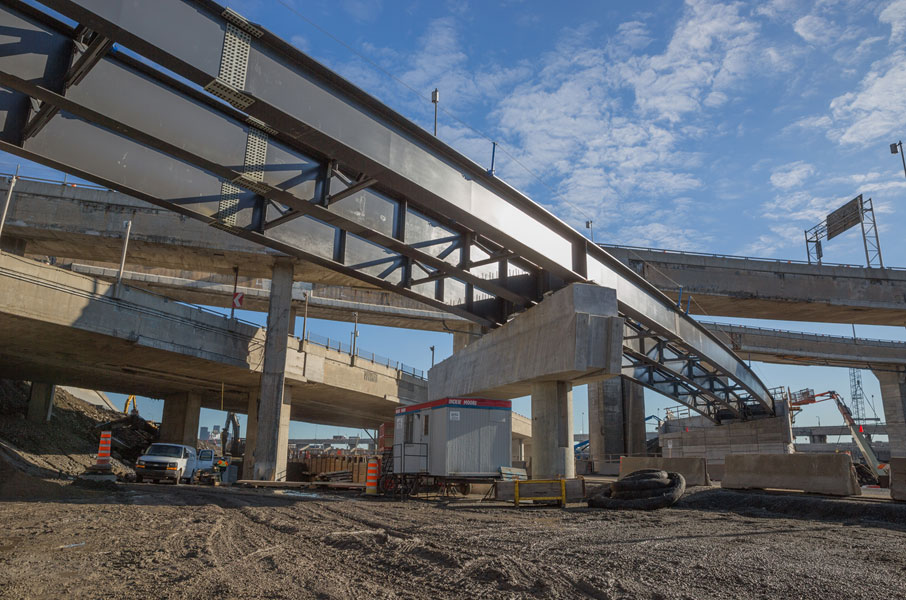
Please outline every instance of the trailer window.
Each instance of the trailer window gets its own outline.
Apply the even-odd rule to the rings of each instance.
[[[427,437],[429,434],[429,419],[430,415],[425,413],[424,417],[423,432],[423,437]]]
[[[407,413],[406,415],[405,426],[404,443],[413,443],[414,425],[414,413]]]

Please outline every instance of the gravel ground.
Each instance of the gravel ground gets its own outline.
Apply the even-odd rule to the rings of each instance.
[[[115,492],[5,477],[0,472],[0,597],[7,598],[606,598],[697,599],[720,598],[886,599],[903,597],[906,586],[906,505],[864,500],[836,500],[789,494],[740,493],[717,489],[690,491],[675,508],[646,513],[593,510],[577,504],[566,509],[478,504],[477,498],[450,502],[372,500],[345,493],[290,496],[252,490],[117,484]]]

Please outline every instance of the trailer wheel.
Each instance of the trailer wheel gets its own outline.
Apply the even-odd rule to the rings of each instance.
[[[456,485],[456,489],[459,494],[463,496],[468,496],[471,492],[471,488],[472,488],[471,484],[467,483],[460,483]]]
[[[396,490],[399,484],[393,474],[383,474],[378,481],[378,491],[382,494],[393,494]]]

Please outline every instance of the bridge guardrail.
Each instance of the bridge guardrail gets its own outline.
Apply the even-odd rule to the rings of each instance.
[[[685,256],[697,256],[713,258],[747,260],[777,263],[778,264],[795,264],[819,266],[804,260],[754,257],[735,255],[664,249],[648,247],[600,243],[596,244],[604,250],[611,249],[621,249],[633,251],[642,251]],[[847,263],[841,263],[821,262],[820,266],[855,268],[865,269],[865,268],[906,271],[906,267],[892,267],[888,266],[880,267],[866,267],[862,265]]]

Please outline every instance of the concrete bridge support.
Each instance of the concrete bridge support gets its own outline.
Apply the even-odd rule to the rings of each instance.
[[[588,384],[589,422],[589,451],[592,460],[599,464],[606,460],[621,456],[637,456],[645,454],[646,444],[645,425],[644,388],[639,384],[621,377]]]
[[[160,441],[197,447],[201,402],[201,396],[196,393],[187,392],[165,397],[161,422]]]
[[[540,479],[571,478],[575,477],[575,463],[573,455],[573,415],[572,386],[569,382],[559,381],[533,383],[531,393],[532,419],[532,479]]]
[[[0,240],[0,251],[21,256],[25,255],[27,241],[24,238],[12,237],[8,235],[4,235]]]
[[[53,407],[53,400],[55,392],[55,385],[41,382],[32,382],[30,387],[29,402],[27,412],[27,419],[32,422],[41,423],[50,421]]]
[[[900,370],[872,370],[879,381],[883,403],[891,457],[906,457],[906,371]]]
[[[263,366],[257,411],[257,426],[252,469],[253,479],[274,481],[285,480],[288,445],[288,428],[290,413],[291,391],[285,384],[285,373],[287,354],[288,336],[290,332],[292,312],[291,308],[294,262],[286,256],[275,259],[271,286]]]

